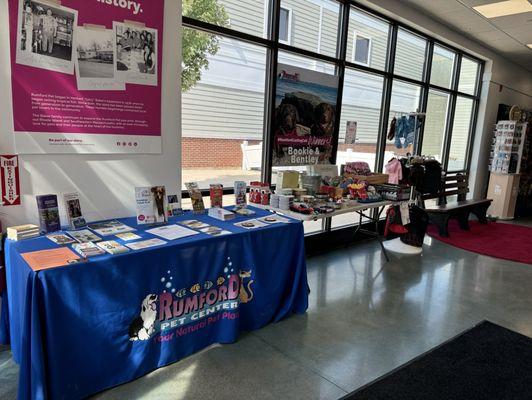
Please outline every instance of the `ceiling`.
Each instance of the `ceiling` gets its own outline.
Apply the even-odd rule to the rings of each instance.
[[[532,44],[532,12],[528,12],[512,15],[493,18],[486,18],[472,8],[475,6],[496,3],[502,0],[402,0],[408,4],[441,23],[480,43],[488,48],[532,72],[532,49],[528,48],[526,44]]]

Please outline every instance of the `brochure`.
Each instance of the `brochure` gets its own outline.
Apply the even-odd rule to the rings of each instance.
[[[175,195],[169,195],[167,196],[168,204],[168,215],[169,217],[173,216],[177,216],[182,214],[182,210],[180,202],[178,195],[173,194]]]
[[[223,185],[221,184],[211,184],[210,187],[210,194],[211,208],[219,207],[223,207]]]
[[[119,254],[124,253],[130,251],[130,249],[124,246],[113,240],[108,241],[98,242],[97,245],[99,248],[111,254]]]
[[[207,224],[197,220],[185,220],[178,222],[182,225],[189,227],[189,228],[198,229],[209,227],[210,225]]]
[[[192,202],[193,210],[194,214],[202,214],[205,212],[205,208],[201,191],[197,183],[195,182],[184,183],[186,187]]]
[[[91,242],[85,242],[83,243],[77,243],[72,245],[72,248],[82,256],[82,257],[87,258],[100,255],[105,254],[105,251],[100,248],[95,244]]]
[[[128,232],[126,233],[121,233],[114,235],[118,238],[125,241],[130,241],[134,240],[141,239],[141,236],[138,235],[133,233]]]
[[[246,195],[247,187],[246,182],[242,181],[236,181],[234,182],[234,186],[235,200],[236,208],[245,208],[247,204]]]
[[[290,223],[290,220],[287,218],[279,216],[280,215],[273,215],[268,216],[260,218],[256,219],[267,224],[286,223]]]
[[[264,227],[269,225],[263,222],[262,222],[257,219],[252,219],[242,222],[236,223],[233,225],[246,229],[254,229]]]
[[[42,195],[36,196],[37,204],[38,208],[39,220],[40,231],[43,233],[49,233],[61,230],[59,215],[57,195],[49,195]]]
[[[65,206],[67,213],[68,222],[71,229],[78,229],[86,226],[86,221],[82,214],[80,202],[78,193],[68,193],[64,195],[64,200]]]
[[[169,225],[165,226],[162,226],[145,231],[152,234],[163,238],[169,240],[173,240],[198,234],[198,232],[178,225]]]
[[[55,243],[59,245],[64,245],[77,242],[74,239],[64,234],[50,234],[46,236],[46,237],[51,240]]]
[[[81,229],[83,230],[73,231],[67,231],[68,234],[78,242],[80,243],[93,242],[100,241],[101,239],[100,237],[96,235],[91,231],[87,229]]]
[[[156,239],[152,239],[126,244],[126,246],[133,250],[137,250],[158,246],[163,245],[167,243],[166,241],[160,239],[154,238]]]
[[[135,231],[135,228],[130,227],[124,224],[117,220],[113,220],[109,221],[89,224],[91,225],[87,226],[96,233],[102,236],[106,236],[115,235],[119,233],[123,233],[128,232]]]
[[[139,187],[135,188],[135,193],[137,213],[137,224],[148,224],[163,223],[167,222],[167,203],[166,190],[164,186],[155,186],[153,187]]]

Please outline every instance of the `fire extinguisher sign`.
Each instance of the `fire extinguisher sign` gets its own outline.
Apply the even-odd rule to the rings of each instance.
[[[20,195],[19,167],[17,155],[0,155],[1,182],[2,188],[2,196],[1,200],[4,206],[20,205],[21,202]]]

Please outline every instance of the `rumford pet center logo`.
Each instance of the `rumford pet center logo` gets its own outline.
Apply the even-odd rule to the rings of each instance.
[[[148,294],[141,303],[140,315],[133,320],[129,327],[129,335],[130,341],[147,341],[159,333],[162,334],[154,339],[174,338],[173,331],[178,337],[205,327],[222,319],[235,319],[239,317],[238,312],[239,304],[244,304],[253,300],[254,295],[252,286],[254,282],[251,271],[241,270],[237,273],[230,273],[226,267],[225,270],[227,279],[221,275],[214,284],[209,280],[202,285],[198,283],[187,289],[176,290],[172,288],[171,278],[165,285],[170,291],[164,290],[159,294]],[[161,282],[165,282],[166,278],[161,278]]]

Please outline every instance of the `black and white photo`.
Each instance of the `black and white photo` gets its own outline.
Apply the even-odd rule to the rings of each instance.
[[[19,7],[19,20],[17,36],[17,52],[16,63],[70,74],[74,73],[74,59],[73,48],[75,41],[77,18],[77,11],[60,5],[52,5],[46,2],[30,0],[20,0]]]
[[[114,57],[114,44],[113,31],[102,27],[85,25],[77,28],[76,51],[76,69],[77,85],[79,90],[125,90],[125,83],[115,80]]]
[[[123,23],[114,22],[115,75],[119,80],[128,83],[148,85],[157,85],[157,53],[157,30],[144,27],[140,27]]]

